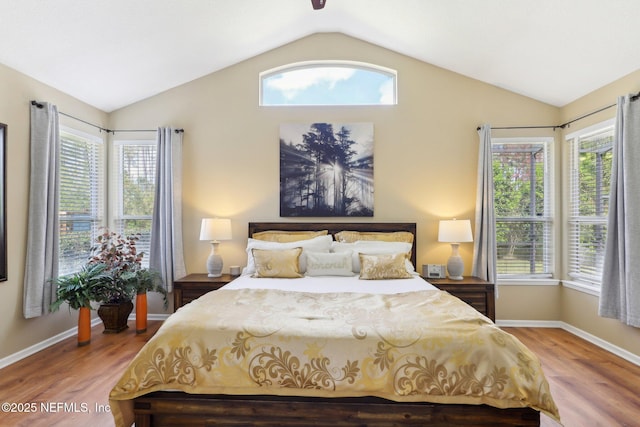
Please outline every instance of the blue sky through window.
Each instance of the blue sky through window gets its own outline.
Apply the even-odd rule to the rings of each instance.
[[[395,73],[350,65],[340,65],[336,64],[328,65],[311,64],[306,66],[295,66],[276,72],[270,72],[261,76],[262,82],[261,88],[262,92],[261,105],[391,105],[396,104],[395,88]]]

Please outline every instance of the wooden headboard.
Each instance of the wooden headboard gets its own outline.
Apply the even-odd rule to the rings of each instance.
[[[334,235],[341,231],[347,230],[351,231],[382,232],[405,231],[414,234],[414,242],[412,246],[411,261],[415,267],[416,263],[416,223],[402,222],[382,222],[352,223],[314,222],[249,222],[248,227],[248,237],[252,237],[254,233],[259,232],[272,230],[293,231],[313,231],[328,230],[329,234]]]

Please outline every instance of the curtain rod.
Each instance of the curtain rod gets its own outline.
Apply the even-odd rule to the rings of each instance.
[[[564,129],[574,122],[578,121],[606,110],[610,108],[614,107],[618,104],[616,103],[603,107],[597,110],[583,115],[579,117],[572,120],[566,122],[560,125],[550,126],[526,126],[504,127],[492,127],[492,129],[502,130],[509,129],[525,129],[546,128],[550,128],[554,130],[554,131],[558,128]],[[636,94],[631,96],[630,99],[632,101],[637,101],[640,97],[640,91]],[[480,130],[481,128],[479,125],[476,130]]]
[[[115,135],[116,132],[157,132],[157,129],[153,130],[136,129],[114,130],[105,128],[86,121],[76,117],[63,112],[58,112],[58,114],[62,115],[81,122],[98,129],[102,132],[110,133]],[[30,103],[38,108],[42,108],[45,106],[37,101],[33,100]],[[178,133],[184,132],[184,129],[175,129],[175,132]]]
[[[551,129],[555,130],[557,128],[563,126],[555,126],[548,125],[544,126],[520,126],[500,127],[492,127],[492,130],[496,130],[496,129],[500,130],[509,129]],[[480,130],[481,128],[479,125],[476,130]]]
[[[492,130],[519,129],[553,129],[554,132],[558,128],[564,129],[571,124],[575,122],[608,109],[613,107],[618,104],[612,104],[607,106],[586,114],[575,119],[569,121],[565,123],[558,125],[536,126],[524,126],[502,127],[492,127]],[[480,127],[477,127],[477,130],[480,130]]]

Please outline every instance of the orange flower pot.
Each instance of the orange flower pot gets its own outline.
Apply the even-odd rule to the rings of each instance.
[[[146,292],[142,293],[138,293],[136,296],[136,333],[140,334],[146,332],[147,328],[147,293]]]
[[[83,346],[89,344],[91,339],[91,316],[90,309],[86,307],[82,307],[79,309],[78,322],[78,331],[77,336],[78,342],[78,346]]]

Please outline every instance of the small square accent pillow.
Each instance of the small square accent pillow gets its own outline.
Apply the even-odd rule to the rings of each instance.
[[[359,278],[367,280],[398,279],[411,278],[412,276],[407,270],[405,265],[406,253],[384,254],[359,254],[361,268]]]
[[[352,269],[352,256],[351,252],[332,253],[310,252],[307,253],[307,264],[306,275],[311,276],[354,276]]]
[[[275,250],[255,249],[251,250],[255,261],[255,273],[253,277],[262,278],[297,278],[304,277],[300,274],[299,263],[299,259],[302,252],[302,248],[296,248],[280,250]]]

